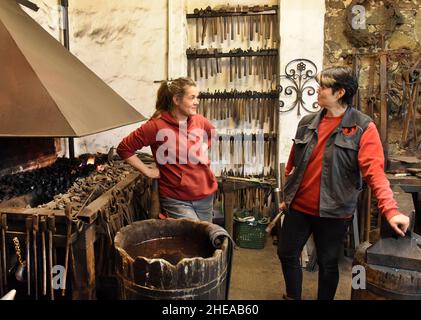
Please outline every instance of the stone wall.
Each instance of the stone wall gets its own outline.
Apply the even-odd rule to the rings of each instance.
[[[368,101],[369,95],[369,75],[370,65],[374,72],[373,95],[377,96],[373,117],[377,125],[379,125],[379,109],[380,103],[379,86],[379,58],[375,55],[383,48],[388,54],[388,89],[396,88],[397,99],[388,98],[388,110],[389,114],[388,127],[388,141],[389,155],[408,153],[408,149],[416,149],[416,144],[404,146],[401,140],[402,126],[404,115],[401,98],[403,90],[402,81],[402,56],[396,53],[401,52],[407,52],[410,57],[409,65],[414,64],[417,56],[421,53],[421,15],[417,13],[421,11],[421,2],[417,0],[377,1],[326,0],[324,57],[323,62],[323,68],[335,65],[350,65],[352,55],[359,54],[359,68],[360,106],[363,112],[369,113]],[[353,28],[352,21],[347,15],[355,16],[359,12],[351,13],[352,5],[359,3],[365,7],[365,28],[358,30]],[[385,31],[388,27],[391,31],[387,32],[383,44],[381,39],[376,36],[376,31]]]
[[[351,4],[352,0],[326,0],[325,27],[324,60],[323,67],[339,64],[344,64],[343,56],[356,52],[369,52],[378,51],[380,45],[372,47],[362,47],[358,48],[352,44],[345,34],[347,9]],[[421,50],[421,15],[416,13],[421,10],[421,2],[417,0],[397,0],[393,1],[396,6],[397,11],[401,14],[401,21],[396,27],[391,35],[385,42],[385,48],[392,50],[400,49]],[[366,26],[371,34],[375,30],[382,30],[386,22],[387,13],[383,1],[372,0],[370,1],[363,1],[364,5],[367,9],[366,14]]]

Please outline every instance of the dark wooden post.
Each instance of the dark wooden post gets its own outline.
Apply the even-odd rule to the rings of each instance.
[[[387,96],[387,90],[388,92],[387,83],[387,53],[383,50],[380,54],[380,135],[383,146],[385,157],[385,161],[387,165],[388,151],[388,141],[387,126],[388,119]]]
[[[73,245],[72,252],[72,263],[73,277],[72,300],[96,300],[95,285],[95,256],[94,252],[95,232],[95,224],[91,224],[86,226]]]
[[[223,192],[224,198],[224,214],[225,228],[227,232],[228,232],[230,236],[233,236],[233,231],[234,201],[234,192],[232,191],[225,191]]]

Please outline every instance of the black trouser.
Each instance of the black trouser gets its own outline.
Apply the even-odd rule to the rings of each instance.
[[[302,283],[302,269],[300,263],[300,257],[303,248],[311,234],[313,234],[319,268],[318,283],[318,300],[333,300],[335,295],[339,279],[338,260],[341,247],[342,248],[344,236],[350,220],[327,218],[323,218],[299,212],[292,209],[289,209],[285,216],[282,226],[279,232],[278,253],[281,263],[285,281],[287,296],[294,299],[301,299]]]

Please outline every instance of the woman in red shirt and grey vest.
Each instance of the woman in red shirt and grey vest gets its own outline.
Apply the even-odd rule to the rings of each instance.
[[[399,212],[387,179],[384,172],[384,157],[382,145],[376,127],[371,118],[351,106],[352,99],[358,88],[358,83],[350,68],[336,67],[323,70],[317,77],[318,89],[318,104],[323,108],[320,112],[303,117],[299,123],[286,169],[285,202],[281,204],[281,208],[288,209],[278,236],[278,254],[282,266],[286,288],[286,299],[301,299],[302,279],[302,272],[299,260],[302,250],[310,235],[313,234],[319,267],[318,286],[318,299],[329,300],[334,298],[339,279],[338,260],[347,226],[352,218],[358,202],[358,195],[362,188],[362,175],[376,196],[380,212],[388,221],[390,225],[399,235],[403,236],[409,225],[409,218]]]
[[[214,126],[204,117],[197,113],[199,92],[194,81],[189,78],[179,78],[172,81],[166,81],[161,84],[157,94],[156,111],[150,120],[122,140],[117,149],[118,154],[136,169],[146,176],[154,179],[159,178],[159,189],[161,210],[173,218],[188,218],[212,222],[213,200],[213,195],[217,188],[217,181],[210,168],[210,162],[207,155],[207,151],[211,144],[211,139]],[[146,166],[134,153],[145,146],[150,146],[157,166]]]

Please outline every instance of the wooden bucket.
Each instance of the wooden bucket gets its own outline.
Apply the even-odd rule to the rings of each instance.
[[[228,238],[224,240],[220,249],[216,249],[212,246],[208,232],[210,223],[206,222],[198,222],[186,219],[170,219],[162,220],[153,219],[135,222],[123,228],[118,232],[115,238],[116,258],[116,271],[119,284],[119,299],[128,300],[174,299],[181,300],[221,300],[226,299],[227,288],[228,258]],[[182,256],[171,262],[173,255],[183,254],[183,245],[165,258],[159,258],[154,256],[160,250],[159,245],[152,250],[152,256],[142,256],[134,253],[141,251],[133,251],[133,245],[144,243],[157,239],[176,239],[176,237],[184,237],[190,244],[192,240],[199,251],[203,249],[204,255],[195,257],[182,258]]]

